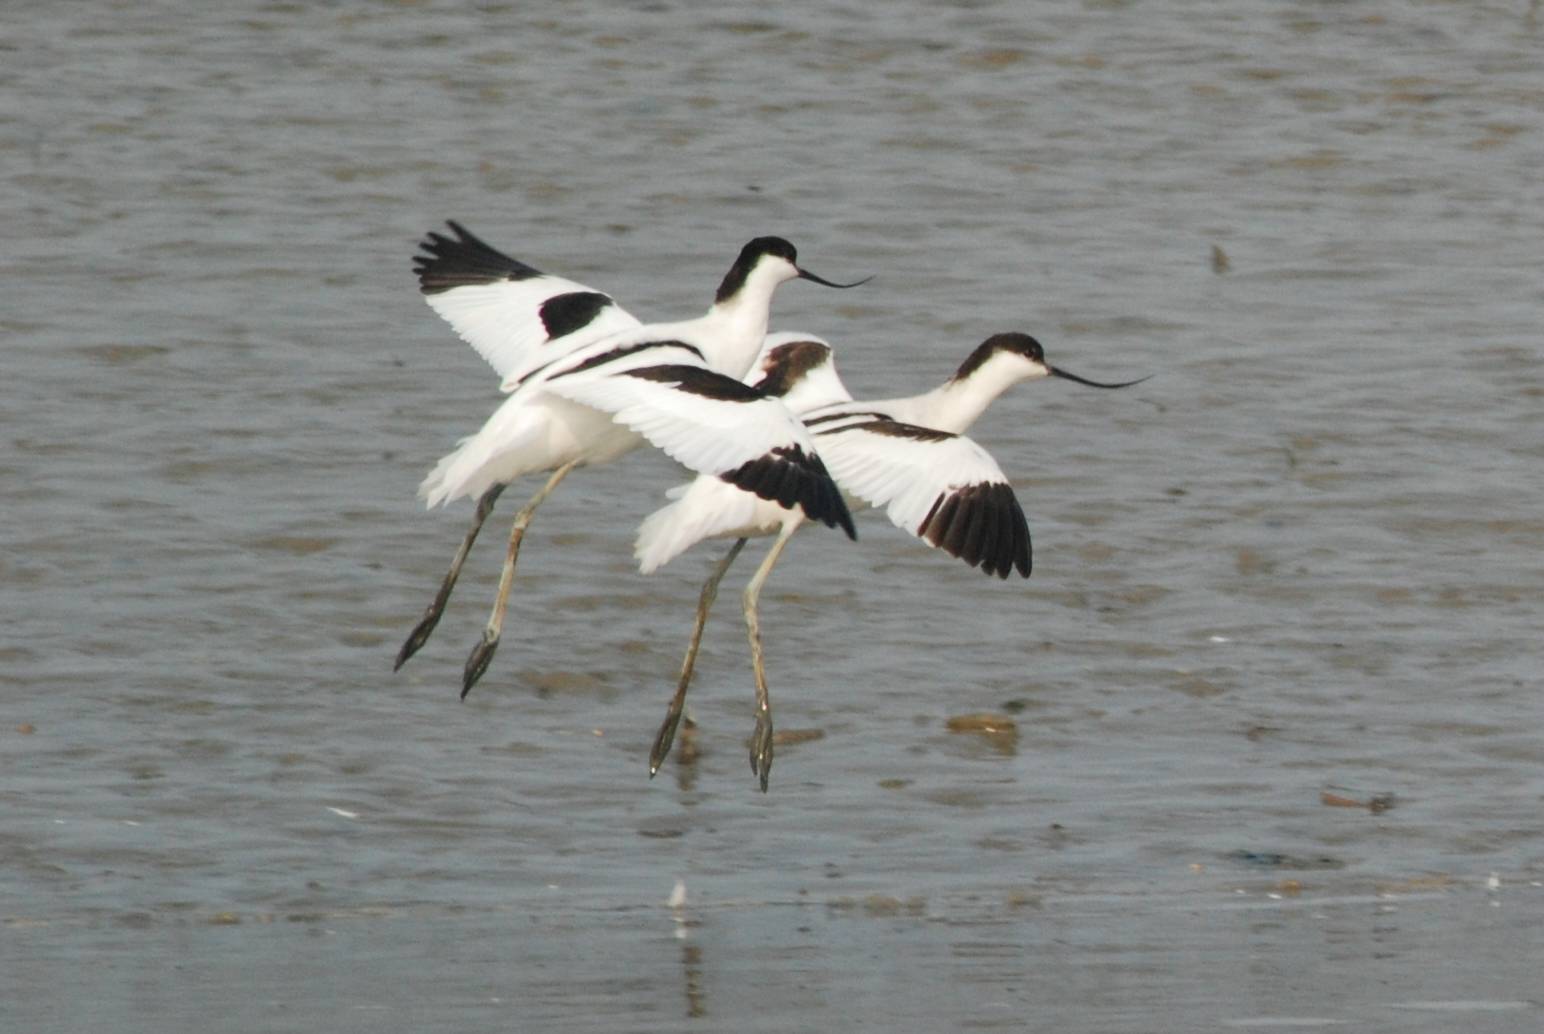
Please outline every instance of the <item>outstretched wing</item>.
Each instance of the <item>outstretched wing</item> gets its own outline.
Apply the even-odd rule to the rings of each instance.
[[[448,222],[454,238],[431,232],[421,244],[422,253],[414,257],[414,268],[427,303],[507,381],[517,379],[521,374],[616,332],[639,325],[639,321],[607,295],[573,281],[549,275],[496,250],[453,221]]]
[[[635,346],[614,360],[547,373],[540,387],[561,397],[611,414],[614,420],[641,435],[678,462],[700,473],[712,474],[737,487],[789,508],[799,505],[808,516],[856,537],[850,514],[805,428],[778,400],[729,377],[688,362],[660,362],[656,357],[663,353],[684,357],[684,347],[661,341],[659,350]]]
[[[990,574],[1006,578],[1013,569],[1028,578],[1032,564],[1030,535],[1025,517],[1009,482],[990,454],[970,438],[862,412],[840,420],[814,421],[811,427],[822,455],[842,490],[874,506],[883,506],[892,522],[898,527]]]

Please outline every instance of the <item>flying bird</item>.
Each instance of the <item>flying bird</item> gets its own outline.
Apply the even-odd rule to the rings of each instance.
[[[1026,333],[995,334],[978,346],[944,384],[920,395],[869,402],[854,401],[837,372],[829,343],[812,336],[785,332],[770,335],[750,381],[767,394],[780,397],[811,432],[830,471],[854,508],[883,506],[893,524],[983,572],[1005,578],[1014,571],[1028,578],[1032,564],[1030,535],[1022,509],[1006,476],[986,449],[963,434],[1005,390],[1022,381],[1053,376],[1100,388],[1124,388],[1147,378],[1112,384],[1088,380],[1046,362],[1041,344]],[[719,479],[700,477],[668,492],[673,501],[643,520],[634,549],[642,571],[648,574],[704,538],[730,537],[736,540],[705,581],[678,684],[650,755],[651,777],[668,755],[681,715],[705,624],[722,578],[752,536],[777,536],[743,593],[743,607],[756,682],[757,723],[749,760],[764,792],[773,757],[772,728],[757,609],[760,590],[791,536],[806,521],[803,513],[739,490]]]
[[[474,518],[436,595],[396,656],[397,670],[425,643],[440,617],[473,543],[503,489],[524,474],[548,473],[545,483],[515,516],[492,614],[463,671],[462,698],[488,668],[498,644],[521,541],[537,508],[567,475],[579,467],[609,463],[647,441],[690,469],[790,507],[853,536],[851,518],[814,447],[812,438],[779,400],[741,382],[765,339],[773,292],[792,278],[843,288],[798,266],[794,246],[779,237],[760,237],[747,243],[719,285],[713,304],[701,318],[644,325],[605,294],[565,278],[550,276],[493,248],[453,221],[452,237],[430,232],[414,265],[425,300],[500,374],[506,399],[478,430],[437,463],[418,490],[430,507],[468,496],[477,500]]]

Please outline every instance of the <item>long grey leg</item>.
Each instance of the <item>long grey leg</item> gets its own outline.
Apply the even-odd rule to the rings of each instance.
[[[469,552],[497,499],[505,486],[500,483],[487,490],[478,501],[472,525],[467,532],[435,597],[397,654],[393,668],[395,672],[424,645],[440,619]]]
[[[759,781],[761,790],[766,793],[773,756],[773,729],[757,611],[759,594],[767,577],[789,539],[803,521],[793,520],[785,525],[762,563],[744,590],[743,602],[746,625],[751,649],[756,689],[756,722],[750,750],[750,764]]]
[[[696,622],[685,657],[676,691],[670,703],[667,715],[658,732],[650,757],[650,778],[654,776],[668,755],[684,708],[684,702],[710,609],[716,597],[719,584],[733,562],[749,540],[741,537],[717,564],[702,588],[696,614]]]
[[[464,699],[472,687],[487,669],[498,644],[519,551],[525,532],[537,508],[566,476],[578,465],[578,460],[573,460],[556,469],[545,484],[517,514],[514,519],[494,606],[481,640],[472,650],[465,666],[461,698]]]

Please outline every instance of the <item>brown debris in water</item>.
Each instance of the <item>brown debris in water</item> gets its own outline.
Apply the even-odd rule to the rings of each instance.
[[[1392,809],[1395,805],[1395,795],[1391,792],[1375,793],[1364,799],[1350,796],[1339,787],[1325,787],[1320,794],[1321,804],[1331,807],[1364,808],[1375,815]]]
[[[950,733],[974,733],[999,752],[1010,754],[1016,750],[1019,733],[1016,721],[1006,715],[982,712],[955,716],[947,720],[946,727]]]
[[[951,717],[947,721],[947,728],[952,732],[974,732],[992,735],[1010,734],[1017,735],[1017,724],[1014,719],[1005,715],[982,712]]]

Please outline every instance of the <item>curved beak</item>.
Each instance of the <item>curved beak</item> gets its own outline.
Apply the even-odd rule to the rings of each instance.
[[[1116,389],[1134,385],[1150,379],[1151,375],[1129,381],[1116,383],[1106,383],[1094,381],[1078,376],[1060,368],[1052,367],[1047,364],[1047,368],[1051,375],[1089,386],[1106,389]]]
[[[832,288],[845,289],[863,285],[874,278],[871,276],[846,284],[833,282],[820,277],[800,267],[798,273],[798,278],[811,281],[818,284]]]

